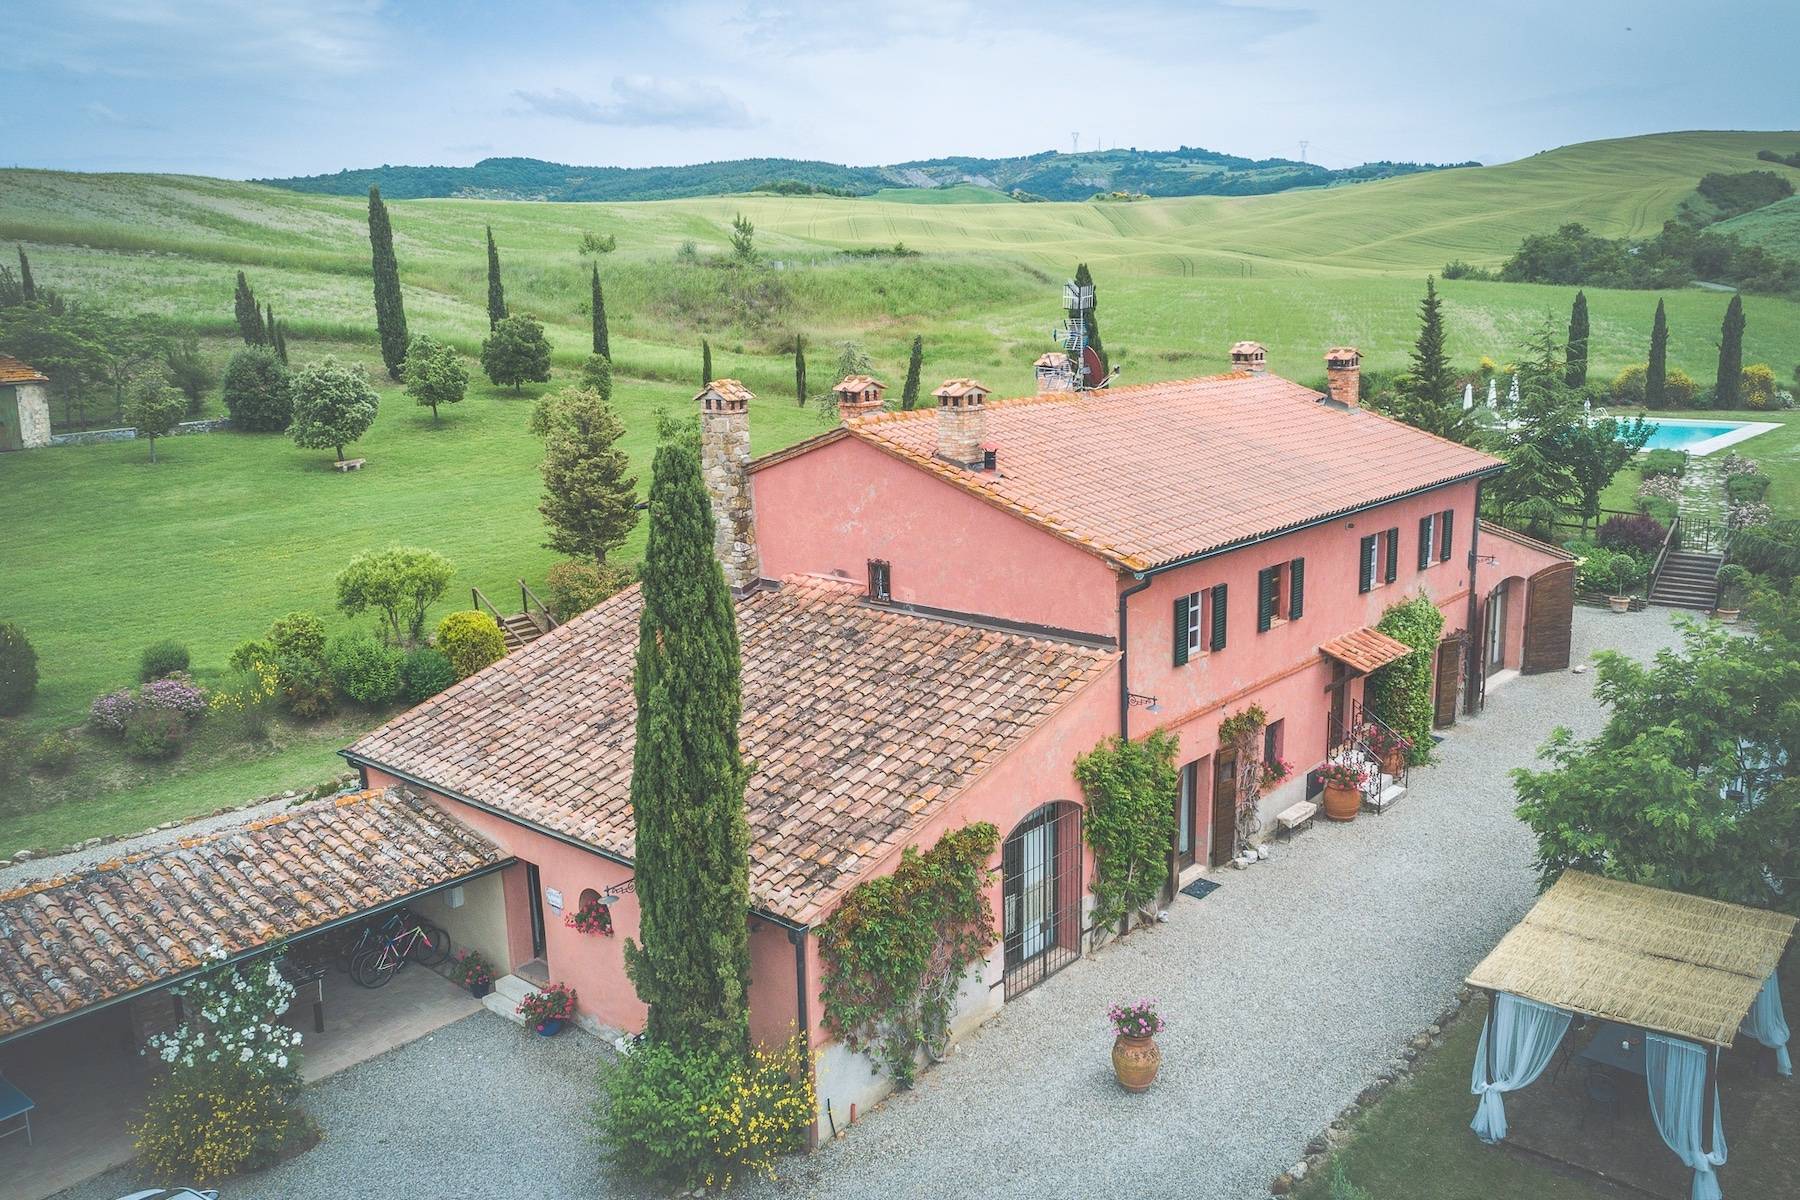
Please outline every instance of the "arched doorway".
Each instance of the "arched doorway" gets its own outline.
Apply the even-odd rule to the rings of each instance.
[[[1080,954],[1083,857],[1079,807],[1064,801],[1041,806],[1025,817],[1006,838],[1002,848],[1004,996],[1010,1000],[1076,959]]]

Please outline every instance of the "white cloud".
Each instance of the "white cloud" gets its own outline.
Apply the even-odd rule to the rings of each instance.
[[[227,0],[68,0],[54,19],[36,25],[25,56],[76,73],[142,78],[216,78],[301,72],[340,75],[361,73],[382,62],[387,50],[378,0],[265,0],[247,5]]]
[[[514,95],[533,112],[592,125],[631,127],[657,127],[686,130],[747,128],[755,124],[743,103],[717,86],[643,76],[625,76],[613,81],[608,99],[595,101],[559,87],[546,92],[517,91]]]

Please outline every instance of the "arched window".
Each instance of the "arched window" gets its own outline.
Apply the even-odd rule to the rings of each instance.
[[[1079,806],[1061,801],[1034,810],[1007,836],[1002,849],[1004,987],[1006,999],[1012,999],[1080,956],[1083,857]]]

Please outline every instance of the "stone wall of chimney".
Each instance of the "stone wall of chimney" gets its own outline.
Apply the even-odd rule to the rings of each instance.
[[[1331,399],[1348,407],[1358,407],[1360,395],[1360,355],[1358,350],[1352,347],[1334,347],[1326,353],[1326,368],[1328,392]]]
[[[748,423],[748,402],[753,395],[736,380],[718,380],[708,385],[697,398],[701,409],[701,466],[715,522],[714,548],[729,586],[736,592],[743,593],[758,581],[760,568],[748,471],[751,456]]]
[[[986,390],[972,380],[950,380],[933,393],[938,403],[937,416],[937,457],[967,467],[978,467],[983,457],[982,445],[986,439]]]

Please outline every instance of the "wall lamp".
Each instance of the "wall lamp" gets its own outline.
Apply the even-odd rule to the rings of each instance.
[[[1127,692],[1127,702],[1129,707],[1142,707],[1151,713],[1160,713],[1162,709],[1156,697]]]

